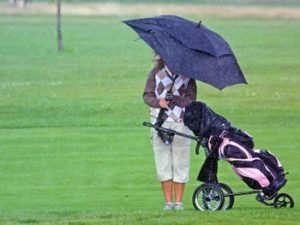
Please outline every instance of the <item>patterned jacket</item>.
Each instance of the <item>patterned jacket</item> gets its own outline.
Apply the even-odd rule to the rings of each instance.
[[[145,87],[143,97],[146,104],[150,106],[150,115],[156,119],[160,110],[159,100],[165,98],[167,93],[172,85],[173,85],[172,89],[173,99],[169,104],[169,108],[165,113],[164,118],[166,121],[173,122],[182,122],[184,114],[185,106],[191,102],[196,100],[197,90],[196,84],[195,80],[189,78],[181,75],[172,74],[166,66],[161,69],[154,68],[149,74]]]

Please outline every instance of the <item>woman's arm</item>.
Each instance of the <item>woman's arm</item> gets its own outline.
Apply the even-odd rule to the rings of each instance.
[[[156,108],[160,108],[159,100],[156,98],[155,91],[156,83],[155,79],[155,75],[158,71],[159,70],[155,68],[149,73],[144,90],[143,97],[145,104],[149,105],[151,107]]]

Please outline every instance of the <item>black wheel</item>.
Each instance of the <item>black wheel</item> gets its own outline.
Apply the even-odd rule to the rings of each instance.
[[[218,183],[219,188],[220,187],[224,194],[224,204],[222,209],[224,210],[228,210],[232,208],[234,204],[234,196],[230,194],[234,194],[233,193],[232,189],[226,184],[224,183]]]
[[[280,193],[282,194],[279,194],[275,197],[274,202],[273,204],[275,208],[293,208],[294,206],[294,199],[293,201],[292,197],[285,193]]]
[[[193,194],[192,201],[193,199],[193,205],[195,209],[202,211],[207,211],[205,210],[214,211],[219,210],[223,207],[224,201],[224,195],[222,191],[217,185],[211,184],[202,184],[196,188]]]

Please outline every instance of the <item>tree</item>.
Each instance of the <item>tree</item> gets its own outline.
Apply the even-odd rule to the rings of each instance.
[[[61,0],[57,0],[56,4],[57,6],[57,30],[58,46],[58,51],[62,51],[63,49],[62,33],[61,28]]]

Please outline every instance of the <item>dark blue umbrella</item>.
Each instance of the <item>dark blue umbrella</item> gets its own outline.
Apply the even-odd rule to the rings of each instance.
[[[154,17],[122,21],[139,34],[139,35],[175,72],[209,84],[221,90],[226,87],[236,84],[247,82],[228,43],[218,34],[210,30],[202,24],[193,22],[177,16],[165,15]]]

